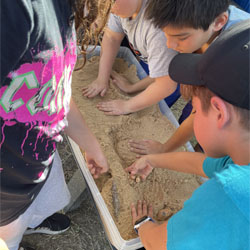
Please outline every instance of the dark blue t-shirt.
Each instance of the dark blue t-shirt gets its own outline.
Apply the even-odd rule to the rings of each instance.
[[[71,96],[71,76],[76,60],[76,48],[74,26],[72,20],[72,10],[68,0],[1,0],[1,37],[0,110],[1,125],[0,136],[1,163],[0,170],[1,185],[0,192],[0,226],[7,225],[24,212],[35,198],[48,177],[53,160],[57,142],[62,140],[60,133],[67,124],[66,116],[69,110],[69,104]]]

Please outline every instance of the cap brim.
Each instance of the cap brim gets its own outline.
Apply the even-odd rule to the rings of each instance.
[[[195,85],[202,85],[199,72],[198,70],[198,66],[201,59],[202,55],[198,54],[179,54],[174,57],[169,66],[169,74],[172,79],[178,83],[184,84]]]

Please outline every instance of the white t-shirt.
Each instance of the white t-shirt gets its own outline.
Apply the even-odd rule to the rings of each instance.
[[[122,18],[113,14],[110,14],[108,26],[112,31],[120,33],[124,33],[127,37],[130,45],[139,58],[148,64],[150,77],[155,78],[165,76],[169,74],[168,71],[169,64],[174,56],[178,53],[171,49],[167,48],[166,43],[166,38],[163,31],[161,29],[155,28],[151,21],[144,18],[147,0],[143,0],[142,6],[140,11],[135,19],[131,20],[128,18]]]

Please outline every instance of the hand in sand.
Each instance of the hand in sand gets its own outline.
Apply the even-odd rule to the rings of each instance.
[[[160,153],[164,153],[165,151],[164,144],[161,143],[157,141],[151,140],[142,140],[138,141],[134,140],[130,140],[129,143],[130,149],[131,151],[140,155],[155,154]]]
[[[94,178],[97,178],[102,174],[108,171],[109,168],[107,162],[106,158],[102,155],[99,155],[96,157],[95,158],[90,155],[86,153],[85,154],[85,158],[87,165],[87,166],[89,169]]]
[[[139,200],[137,203],[137,208],[132,202],[131,207],[131,212],[132,216],[133,224],[134,225],[136,221],[140,219],[144,216],[148,216],[152,218],[153,214],[153,208],[151,204],[149,204],[147,205],[146,201],[143,201],[143,202]]]
[[[111,76],[112,82],[119,88],[126,93],[132,93],[133,91],[132,87],[133,85],[124,77],[115,71],[112,71]]]
[[[127,101],[125,100],[112,100],[114,101],[102,102],[97,104],[97,108],[102,111],[107,115],[120,115],[129,114],[130,112],[127,107]]]
[[[149,161],[148,161],[146,156],[142,157],[133,163],[132,165],[125,169],[125,171],[129,173],[132,179],[135,179],[137,174],[138,175],[139,175],[143,181],[144,180],[145,180],[150,173],[152,172],[153,168],[153,167]]]
[[[106,82],[100,81],[97,77],[97,79],[93,81],[90,85],[87,86],[82,89],[83,96],[90,98],[92,98],[98,95],[99,94],[103,97],[106,93],[109,86],[108,82]]]

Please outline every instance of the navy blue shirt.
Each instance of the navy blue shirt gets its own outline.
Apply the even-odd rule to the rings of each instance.
[[[48,177],[53,160],[57,142],[62,140],[60,133],[67,124],[66,116],[68,112],[71,95],[71,76],[76,60],[76,47],[74,27],[72,21],[72,9],[67,0],[1,0],[1,47],[0,102],[1,136],[0,143],[1,157],[0,176],[1,180],[0,195],[0,226],[8,224],[14,220],[27,209],[38,193]]]

